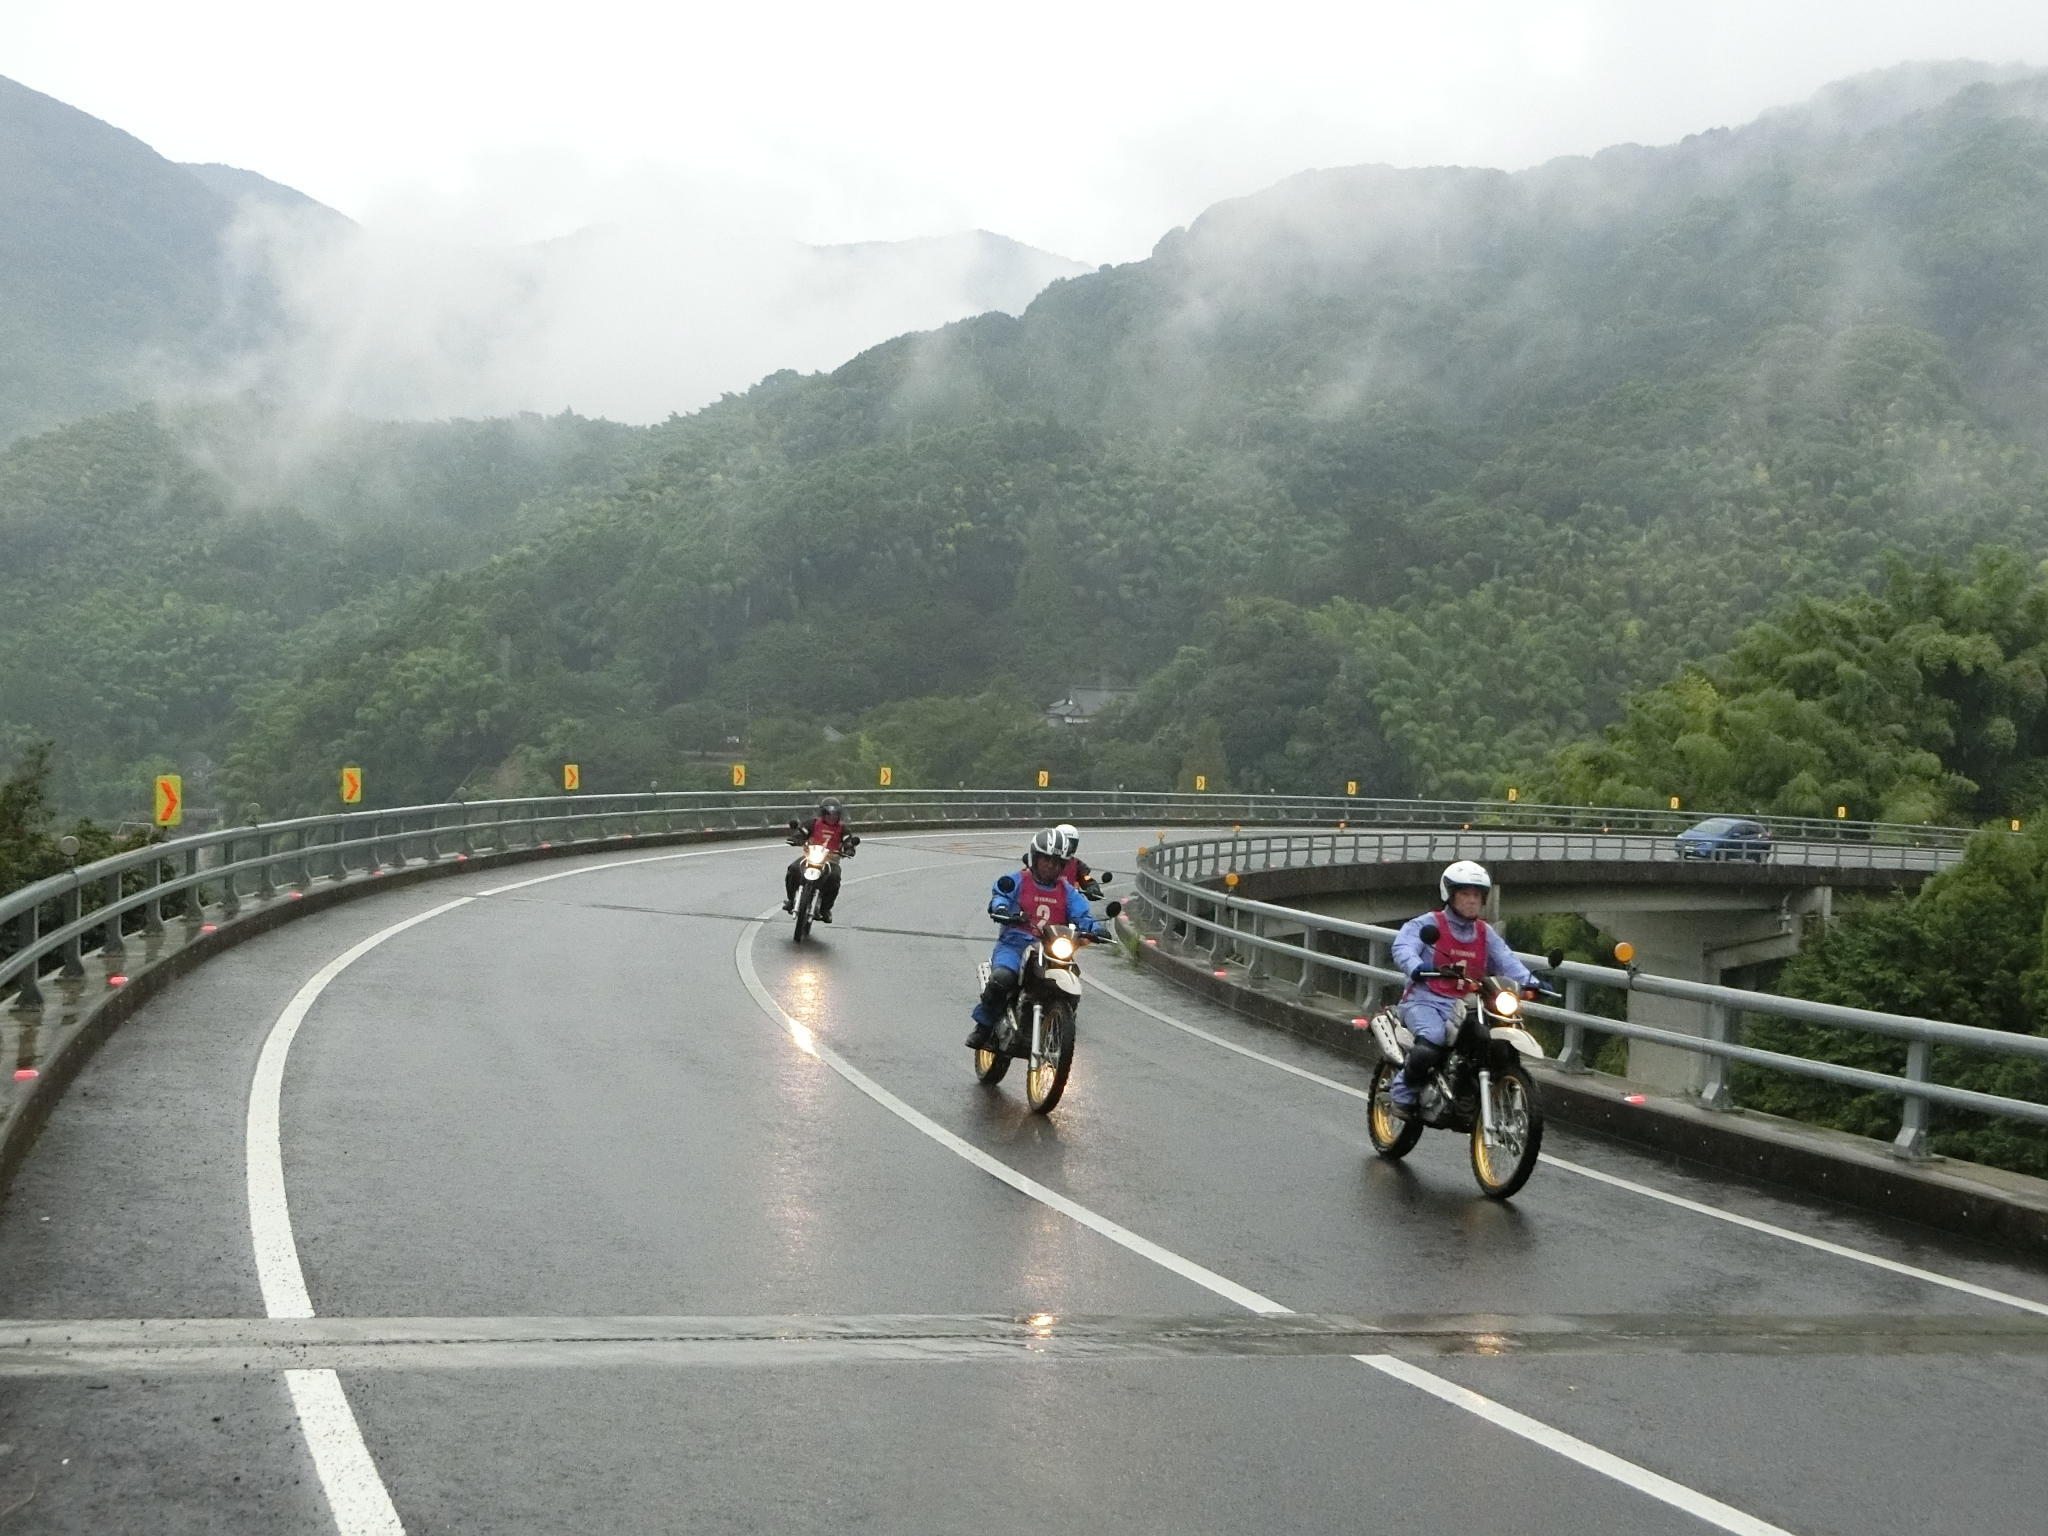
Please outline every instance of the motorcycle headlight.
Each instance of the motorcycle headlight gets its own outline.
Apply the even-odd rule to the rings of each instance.
[[[1492,1002],[1492,1010],[1496,1015],[1506,1018],[1513,1018],[1518,1015],[1522,1000],[1514,993],[1503,991],[1496,994]]]
[[[1075,944],[1072,938],[1065,935],[1058,935],[1051,941],[1050,952],[1054,959],[1065,961],[1072,958],[1075,952]]]
[[[821,866],[825,864],[829,854],[828,848],[822,844],[813,844],[807,848],[805,856],[808,863],[814,866]]]

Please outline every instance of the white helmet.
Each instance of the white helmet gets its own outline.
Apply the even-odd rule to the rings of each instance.
[[[1490,892],[1492,883],[1489,873],[1482,865],[1467,859],[1450,863],[1442,872],[1439,883],[1440,898],[1444,904],[1449,905],[1453,889],[1468,887]]]
[[[1080,833],[1078,828],[1069,823],[1060,823],[1053,829],[1058,835],[1061,841],[1063,855],[1070,860],[1077,853],[1080,842]]]

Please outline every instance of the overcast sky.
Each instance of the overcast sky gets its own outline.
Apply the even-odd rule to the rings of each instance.
[[[1233,5],[1054,0],[1012,7],[882,0],[695,5],[643,0],[349,0],[348,5],[292,6],[264,0],[0,0],[0,72],[132,132],[174,160],[231,162],[285,182],[362,220],[436,221],[466,238],[539,239],[658,200],[700,203],[818,241],[889,239],[982,226],[1088,262],[1132,260],[1209,204],[1316,165],[1465,163],[1514,168],[1623,141],[1661,143],[1804,97],[1829,80],[1908,59],[1968,57],[2048,65],[2048,4],[2040,0],[1721,0],[1688,6],[1655,0],[1463,0]]]

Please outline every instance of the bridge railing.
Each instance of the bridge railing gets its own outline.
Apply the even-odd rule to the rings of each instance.
[[[1554,830],[1603,839],[1653,836],[1688,826],[1694,818],[1670,812],[1470,800],[1430,801],[1370,797],[1035,789],[745,790],[607,795],[557,795],[348,812],[221,828],[148,844],[0,896],[0,995],[13,986],[17,1006],[40,1006],[39,976],[53,966],[75,977],[88,944],[110,959],[122,955],[125,934],[161,932],[167,913],[197,924],[210,901],[232,916],[245,903],[304,893],[313,883],[520,848],[585,847],[635,835],[762,830],[808,815],[824,792],[837,795],[855,820],[908,825],[1041,823],[1061,819],[1092,823],[1380,825],[1384,827]],[[1839,844],[1841,857],[1902,858],[1959,849],[1966,834],[1956,829],[1777,819],[1773,832]]]
[[[1962,1047],[1999,1056],[2048,1062],[2048,1038],[1822,1003],[1577,962],[1566,962],[1556,973],[1565,980],[1564,1005],[1529,1004],[1527,1013],[1562,1027],[1559,1070],[1584,1073],[1587,1031],[1669,1046],[1704,1056],[1710,1063],[1699,1101],[1709,1109],[1734,1108],[1728,1064],[1742,1063],[1901,1098],[1903,1123],[1891,1149],[1902,1158],[1926,1157],[1930,1105],[1939,1104],[2048,1126],[2048,1104],[1951,1086],[1933,1081],[1934,1046]],[[1182,840],[1140,850],[1135,886],[1148,922],[1166,929],[1166,938],[1219,961],[1235,955],[1246,963],[1242,979],[1255,986],[1292,985],[1305,1001],[1327,976],[1352,978],[1351,993],[1363,1015],[1396,997],[1407,978],[1391,964],[1391,944],[1398,930],[1236,896],[1228,889],[1231,874],[1262,870],[1459,856],[1458,840],[1447,833],[1416,839],[1406,834],[1239,834]],[[1895,1075],[1744,1045],[1735,1038],[1742,1015],[1760,1015],[1907,1041],[1906,1070]],[[1708,1031],[1694,1035],[1593,1013],[1585,1005],[1591,988],[1664,996],[1703,1005]],[[1559,858],[1547,834],[1530,840],[1531,858]],[[1340,947],[1363,950],[1364,960],[1338,952]],[[1293,978],[1274,978],[1276,960]],[[1542,968],[1543,957],[1523,955],[1533,967]]]

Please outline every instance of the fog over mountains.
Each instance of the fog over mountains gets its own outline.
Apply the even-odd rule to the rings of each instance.
[[[823,248],[803,245],[771,209],[737,207],[692,188],[642,188],[610,222],[536,245],[487,247],[429,227],[366,227],[247,168],[171,163],[131,135],[6,78],[0,81],[0,372],[0,440],[148,398],[187,400],[253,389],[306,410],[414,419],[572,409],[642,423],[689,411],[781,368],[828,369],[884,338],[990,310],[1020,311],[1048,282],[1086,268],[987,232]]]

